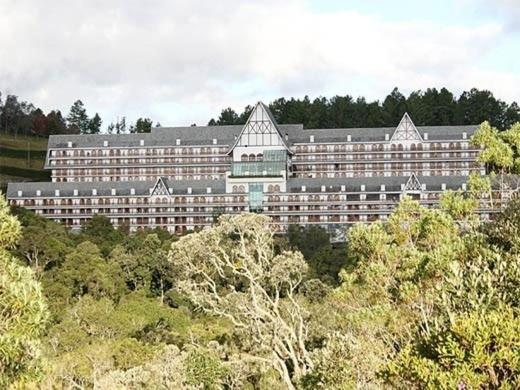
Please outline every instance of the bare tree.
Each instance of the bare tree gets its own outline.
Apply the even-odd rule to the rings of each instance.
[[[299,303],[295,293],[307,270],[307,266],[301,253],[288,251],[276,255],[273,246],[274,233],[268,217],[254,214],[235,216],[221,216],[216,226],[185,236],[171,246],[170,259],[179,269],[181,276],[177,288],[188,296],[194,304],[206,312],[229,319],[248,345],[247,351],[243,353],[243,359],[257,362],[276,369],[289,389],[294,389],[300,378],[313,369],[313,363],[306,348],[307,333],[306,312]]]

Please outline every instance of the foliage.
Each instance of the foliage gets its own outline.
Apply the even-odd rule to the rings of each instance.
[[[336,284],[339,280],[339,272],[344,268],[350,267],[346,253],[345,246],[340,244],[331,245],[329,233],[321,227],[312,225],[307,227],[303,227],[295,225],[290,225],[287,234],[287,238],[289,247],[301,252],[308,263],[309,269],[309,277],[318,278],[332,285]]]
[[[508,128],[516,122],[520,122],[520,109],[516,102],[508,104],[494,97],[490,91],[473,89],[464,92],[457,98],[445,88],[440,89],[430,88],[424,91],[414,91],[407,98],[396,88],[381,101],[368,102],[362,96],[355,99],[351,95],[337,96],[329,98],[319,97],[312,100],[306,95],[303,99],[287,98],[280,98],[273,101],[269,106],[279,124],[302,123],[305,128],[351,128],[374,127],[396,127],[405,112],[409,113],[417,126],[460,125],[473,125],[488,120],[495,126],[501,129]],[[240,115],[230,108],[223,109],[217,120],[211,119],[208,125],[233,125],[245,123],[251,111],[251,106],[247,106]]]
[[[495,178],[470,176],[468,190],[443,193],[440,209],[429,209],[405,197],[385,223],[359,224],[349,229],[347,247],[332,245],[324,229],[293,227],[287,237],[274,236],[267,217],[259,215],[221,216],[216,225],[177,239],[162,230],[145,231],[130,235],[126,231],[114,229],[106,218],[96,217],[80,234],[72,234],[60,225],[16,208],[18,220],[0,211],[0,243],[4,247],[0,275],[26,276],[15,283],[15,303],[23,320],[42,311],[43,295],[49,297],[51,318],[43,338],[43,321],[32,334],[25,329],[38,322],[13,322],[33,344],[13,357],[16,362],[8,380],[29,388],[129,388],[230,389],[461,388],[518,388],[520,364],[519,314],[520,280],[520,200],[514,200],[490,222],[481,221],[473,213],[479,202],[492,202],[491,183]],[[407,100],[395,93],[386,105],[401,107]],[[20,262],[31,266],[43,285],[42,294],[29,269],[18,266]],[[514,131],[506,135],[515,159],[516,151]],[[7,297],[0,288],[0,303]],[[36,298],[32,306],[23,300]],[[43,355],[46,365],[38,364]]]
[[[0,194],[0,387],[4,388],[16,382],[21,385],[26,381],[38,375],[41,368],[41,356],[40,339],[48,319],[48,312],[39,283],[35,281],[31,270],[18,264],[17,260],[7,250],[13,246],[20,237],[20,225],[17,219],[9,214],[6,202]]]
[[[136,120],[135,126],[130,126],[130,132],[133,133],[150,133],[151,131],[152,126],[153,122],[151,119],[147,118],[140,118]]]
[[[243,336],[249,346],[249,353],[252,358],[276,369],[288,388],[293,388],[295,383],[312,368],[313,363],[305,346],[307,336],[304,311],[296,298],[297,289],[302,281],[307,268],[301,253],[286,251],[275,256],[273,245],[274,232],[269,226],[267,217],[255,214],[246,214],[235,216],[222,216],[216,226],[183,237],[172,245],[170,260],[180,268],[178,288],[190,298],[195,305],[206,312],[228,319]]]
[[[388,381],[396,386],[405,386],[414,388],[437,389],[473,388],[513,389],[520,387],[520,318],[513,308],[500,306],[485,313],[474,311],[458,315],[449,323],[420,338],[416,347],[407,347],[399,354],[397,359],[389,365],[384,374]]]

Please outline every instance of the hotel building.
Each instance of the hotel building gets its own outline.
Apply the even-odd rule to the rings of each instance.
[[[178,234],[213,224],[217,215],[256,212],[269,215],[279,232],[285,231],[289,225],[320,225],[340,236],[346,226],[361,221],[385,220],[402,197],[407,194],[428,206],[436,206],[444,189],[465,189],[469,173],[485,174],[484,168],[477,160],[479,149],[472,146],[469,141],[477,126],[454,126],[416,127],[407,113],[394,128],[305,129],[301,125],[278,125],[266,104],[259,102],[254,108],[246,124],[241,126],[158,127],[144,134],[53,135],[49,139],[45,168],[51,171],[52,182],[38,183],[10,183],[7,192],[9,202],[77,229],[95,214],[106,215],[115,226],[127,225],[132,232],[142,228],[161,227]]]

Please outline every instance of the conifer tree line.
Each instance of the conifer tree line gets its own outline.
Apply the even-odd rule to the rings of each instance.
[[[79,99],[74,102],[66,115],[57,109],[49,111],[47,114],[40,108],[35,107],[32,103],[20,100],[18,96],[9,94],[4,97],[0,90],[0,134],[8,134],[16,136],[36,136],[45,137],[55,134],[85,134],[112,133],[141,133],[150,132],[153,124],[152,120],[148,118],[140,118],[133,124],[127,124],[125,116],[118,118],[116,122],[109,124],[103,129],[103,121],[98,112],[90,117],[83,102]]]
[[[405,112],[409,113],[417,126],[464,125],[477,125],[488,120],[492,125],[502,130],[508,128],[520,120],[520,107],[515,101],[509,104],[495,97],[492,92],[485,90],[472,89],[464,92],[458,97],[445,88],[429,88],[424,91],[414,91],[407,97],[396,88],[381,101],[368,101],[363,97],[355,98],[349,95],[341,96],[335,96],[331,98],[319,97],[312,100],[307,96],[302,99],[292,99],[281,98],[274,100],[269,106],[278,123],[287,124],[303,124],[305,128],[343,128],[376,127],[396,127]],[[248,104],[241,113],[237,113],[231,108],[224,108],[217,119],[211,119],[208,125],[233,125],[245,123],[253,107]]]
[[[301,123],[307,128],[396,127],[405,111],[409,113],[417,126],[463,125],[473,125],[488,121],[496,128],[503,130],[520,121],[520,107],[516,102],[508,103],[494,96],[491,91],[474,89],[464,92],[458,97],[445,88],[438,89],[432,88],[413,92],[407,97],[396,88],[382,100],[369,101],[363,97],[342,96],[310,98],[279,98],[271,102],[269,106],[277,121],[284,124]],[[76,100],[66,115],[57,109],[46,112],[30,103],[19,99],[16,95],[2,95],[0,90],[0,134],[48,136],[53,134],[142,133],[150,132],[154,124],[150,118],[142,117],[132,124],[128,123],[125,116],[119,117],[116,122],[105,123],[97,112],[91,116],[81,99]],[[231,108],[223,109],[217,119],[211,119],[207,125],[240,125],[245,123],[252,110],[252,105],[248,105],[239,114]]]

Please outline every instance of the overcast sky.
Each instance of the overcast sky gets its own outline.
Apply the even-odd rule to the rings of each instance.
[[[46,110],[57,108],[66,113],[74,100],[81,98],[90,114],[100,112],[105,125],[123,115],[132,121],[140,116],[150,117],[164,125],[204,124],[228,105],[238,110],[261,99],[266,103],[278,97],[361,95],[371,99],[381,99],[396,85],[406,94],[415,89],[445,86],[457,93],[474,87],[489,89],[505,101],[520,100],[520,0],[438,0],[434,1],[400,0],[299,0],[208,0],[83,0],[0,0],[0,92],[15,94]]]

